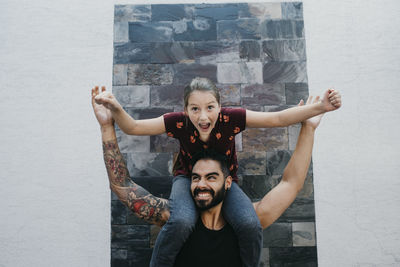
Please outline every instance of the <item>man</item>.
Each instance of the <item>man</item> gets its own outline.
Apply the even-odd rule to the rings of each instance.
[[[224,161],[212,156],[206,155],[194,163],[191,176],[192,182],[191,187],[192,195],[197,206],[202,211],[196,229],[182,249],[176,260],[176,266],[241,266],[238,248],[233,233],[226,224],[221,212],[225,191],[229,189],[232,179],[224,169]],[[162,226],[169,218],[168,200],[160,198],[154,196],[131,180],[123,158],[119,150],[116,138],[113,121],[110,111],[94,102],[94,88],[92,94],[92,103],[96,117],[101,127],[104,158],[110,183],[110,188],[119,198],[124,203],[139,217],[150,223]],[[281,182],[263,197],[262,200],[253,204],[263,228],[268,227],[289,207],[302,187],[305,179],[311,158],[315,130],[318,126],[322,115],[303,121],[296,148],[289,162],[284,171]],[[214,238],[222,235],[216,232],[225,229],[221,243],[215,242]],[[199,235],[198,232],[207,232],[207,229],[217,234],[213,236],[208,234]],[[308,97],[307,104],[319,102],[319,96],[312,102],[312,97]],[[204,252],[210,244],[216,245],[206,253]],[[200,237],[208,236],[211,241],[206,239],[198,241]],[[206,242],[205,246],[198,248],[199,242]],[[231,262],[217,262],[220,258],[226,261],[227,257]],[[228,256],[220,255],[226,250]],[[211,253],[218,250],[220,253]],[[228,249],[226,244],[230,245]]]

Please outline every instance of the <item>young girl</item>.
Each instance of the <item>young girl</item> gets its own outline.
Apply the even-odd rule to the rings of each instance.
[[[154,267],[173,266],[176,256],[194,228],[198,217],[196,208],[190,193],[190,181],[189,177],[191,170],[190,159],[195,152],[204,149],[211,148],[228,156],[231,177],[237,182],[237,163],[235,147],[235,135],[242,131],[247,127],[261,128],[272,127],[284,127],[302,121],[319,114],[339,108],[341,104],[339,92],[332,90],[327,90],[321,102],[309,105],[295,107],[277,112],[257,112],[239,108],[221,108],[220,94],[213,82],[205,78],[194,78],[184,91],[184,112],[178,112],[168,113],[156,118],[144,120],[135,120],[126,113],[111,93],[103,88],[101,93],[95,97],[95,101],[111,110],[114,119],[124,133],[134,135],[155,135],[165,133],[169,136],[178,139],[180,143],[180,150],[174,168],[174,177],[170,198],[170,218],[160,231],[154,248],[150,266]],[[239,242],[241,258],[244,266],[252,267],[258,266],[262,245],[262,228],[250,200],[235,182],[233,183],[224,200],[223,213],[225,219],[234,229]]]

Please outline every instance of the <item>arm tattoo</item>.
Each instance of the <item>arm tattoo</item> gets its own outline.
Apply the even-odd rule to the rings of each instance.
[[[108,174],[111,189],[119,198],[127,206],[140,218],[150,223],[162,226],[168,220],[169,212],[168,200],[153,196],[146,190],[132,181],[129,176],[129,173],[122,155],[119,150],[117,140],[113,140],[111,141],[103,142],[103,151],[104,159]]]

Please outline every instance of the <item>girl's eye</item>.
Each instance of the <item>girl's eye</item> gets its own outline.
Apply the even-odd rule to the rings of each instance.
[[[199,109],[196,107],[192,107],[192,111],[197,111]]]
[[[209,111],[210,110],[214,108],[214,106],[208,106]]]

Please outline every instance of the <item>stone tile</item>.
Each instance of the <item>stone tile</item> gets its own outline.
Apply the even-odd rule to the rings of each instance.
[[[155,244],[157,237],[161,229],[160,227],[155,225],[151,225],[150,228],[150,248],[153,248]]]
[[[310,199],[314,199],[314,191],[313,178],[312,169],[310,168],[304,183],[302,190],[298,193],[297,197],[300,198]]]
[[[148,267],[149,265],[152,253],[152,249],[150,248],[143,248],[133,247],[132,249],[128,250],[129,267],[133,266],[136,267]]]
[[[146,85],[142,86],[113,86],[113,93],[115,97],[122,106],[126,108],[129,107],[146,107],[150,105],[150,86]]]
[[[238,14],[239,10],[238,4],[197,4],[199,5],[195,5],[194,14],[196,16],[200,16],[210,18],[217,21],[218,20],[234,20],[238,18]]]
[[[287,247],[292,246],[292,225],[289,223],[275,223],[266,228],[263,232],[263,247]]]
[[[113,260],[117,259],[126,260],[127,258],[127,249],[111,249],[111,257]]]
[[[121,22],[114,22],[114,30],[113,34],[114,38],[114,43],[122,42],[123,43],[129,42],[129,29],[128,22],[123,21]]]
[[[141,176],[166,176],[170,175],[171,171],[169,167],[172,163],[172,153],[153,153],[137,152],[127,153],[127,165],[130,175],[134,177]]]
[[[243,18],[245,19],[219,21],[217,22],[218,28],[217,26],[218,40],[228,39],[228,40],[251,39],[259,40],[261,37],[259,21],[258,19],[250,18]]]
[[[248,40],[250,41],[241,41],[239,45],[239,55],[241,59],[244,59],[248,61],[255,60],[259,60],[260,58],[260,45],[258,41],[252,40]]]
[[[273,112],[280,111],[293,107],[293,105],[278,105],[280,106],[272,105],[267,105],[269,106],[264,106],[263,109],[265,112]]]
[[[161,135],[151,136],[150,139],[150,152],[179,152],[179,149],[180,145],[178,140],[174,138],[168,137],[165,133]]]
[[[283,2],[282,4],[281,2],[282,10],[282,18],[285,19],[298,19],[302,20],[303,18],[303,4],[300,2]]]
[[[198,16],[194,20],[190,21],[186,21],[186,26],[182,25],[179,27],[175,27],[173,38],[176,41],[206,41],[217,40],[217,27],[216,22],[212,19],[207,18]]]
[[[146,119],[155,118],[160,116],[166,113],[171,112],[174,110],[171,108],[161,107],[159,108],[126,108],[127,113],[135,119]]]
[[[150,60],[151,63],[164,63],[166,64],[177,63],[194,62],[194,42],[164,42],[162,43],[151,43]]]
[[[275,40],[263,41],[262,46],[263,59],[266,61],[302,61],[306,60],[305,39],[299,39],[297,40]]]
[[[111,223],[112,225],[121,224],[126,224],[127,220],[127,208],[121,201],[117,200],[115,201],[111,201]]]
[[[140,185],[147,190],[152,194],[158,197],[168,199],[171,189],[173,176],[157,176],[159,177],[151,176],[144,176],[142,177],[134,177],[133,180],[136,183]]]
[[[265,175],[243,175],[242,178],[242,183],[241,188],[252,201],[258,201],[262,199],[272,188],[270,178]],[[239,168],[241,168],[240,162],[239,164]]]
[[[297,105],[300,101],[302,99],[306,102],[309,95],[308,83],[286,83],[285,85],[286,103],[289,105]]]
[[[263,67],[261,62],[243,62],[245,63],[240,63],[241,75],[241,82],[243,83],[256,84],[262,84],[263,82]]]
[[[252,84],[251,85],[243,84],[241,92],[242,104],[247,105],[280,105],[285,103],[285,89],[283,84]]]
[[[168,42],[172,41],[173,37],[173,28],[171,22],[129,22],[129,40],[132,42]]]
[[[112,242],[124,243],[131,244],[135,241],[135,244],[140,244],[143,246],[148,246],[149,242],[149,226],[135,225],[112,225],[111,228],[111,238]]]
[[[245,150],[247,151],[239,152],[237,153],[238,163],[239,165],[238,174],[245,175],[265,175],[266,173],[266,151],[257,151],[251,150],[253,151]]]
[[[259,128],[250,128],[243,132],[243,149],[246,151],[258,151],[262,150],[264,151],[279,150],[288,149],[288,143],[287,128],[269,128],[265,129]]]
[[[281,19],[282,17],[282,11],[280,3],[249,3],[247,4],[242,4],[242,7],[240,12],[239,13],[240,18],[253,18],[255,17],[261,19],[259,20],[272,19]]]
[[[120,149],[121,153],[144,152],[150,152],[150,136],[142,136],[128,135],[124,133],[120,130],[117,130],[116,132],[118,144]]]
[[[315,210],[314,199],[297,197],[293,203],[289,207],[282,215],[278,220],[280,222],[306,222],[315,221]]]
[[[267,163],[266,174],[271,176],[274,175],[282,175],[285,168],[291,157],[292,153],[292,152],[287,150],[283,150],[273,151],[269,150],[266,155]]]
[[[150,63],[150,44],[148,43],[134,43],[128,42],[130,43],[114,44],[114,63],[117,64],[123,64],[146,63]]]
[[[174,74],[173,69],[171,65],[163,64],[128,64],[128,85],[160,85],[171,84],[173,80]]]
[[[303,61],[299,62],[268,62],[264,65],[263,70],[263,79],[264,83],[276,83],[285,82],[289,83],[294,82],[292,83],[299,82],[307,82],[306,62]]]
[[[114,200],[118,200],[119,202],[119,199],[116,195],[116,194],[111,191],[110,190],[111,194],[111,200],[113,201]]]
[[[301,267],[299,266],[313,267],[318,267],[317,254],[316,247],[274,247],[269,249],[270,261],[270,267],[292,266]]]
[[[174,21],[181,20],[185,18],[189,19],[192,16],[186,12],[185,5],[181,4],[155,4],[151,5],[151,13],[152,11],[151,20],[154,21]]]
[[[218,63],[218,73],[217,71],[218,82],[222,84],[226,83],[227,84],[237,83],[241,83],[241,71],[239,63]]]
[[[262,248],[260,260],[259,266],[257,267],[267,267],[271,266],[269,264],[269,248]]]
[[[125,22],[144,21],[150,21],[151,15],[151,9],[150,5],[115,5],[114,10],[114,22]]]
[[[198,64],[194,63],[196,64],[174,64],[175,74],[173,82],[176,85],[183,85],[185,86],[191,82],[193,78],[198,77],[203,77],[208,78],[215,83],[216,83],[217,79],[217,66],[208,64],[209,65],[204,65]]]
[[[292,151],[295,149],[297,142],[301,127],[301,123],[296,123],[298,124],[291,125],[288,127],[289,139],[289,150],[293,150]]]
[[[140,218],[136,215],[130,210],[128,208],[127,220],[127,224],[132,225],[150,225],[146,221]]]
[[[239,40],[231,40],[225,39],[227,40],[220,40],[218,41],[219,45],[219,49],[217,58],[217,62],[221,63],[224,62],[229,63],[236,62],[240,62],[243,60],[240,58],[239,47]]]
[[[113,85],[127,85],[128,76],[127,75],[128,69],[128,65],[124,64],[114,64],[113,69]]]
[[[304,38],[304,25],[303,21],[287,20],[266,20],[261,23],[260,30],[261,37],[264,39],[287,39]]]
[[[151,86],[150,92],[151,106],[161,106],[165,107],[178,106],[182,106],[184,105],[183,100],[184,94],[184,90],[185,86],[183,85],[164,85],[160,86]]]
[[[297,222],[299,223],[294,222],[292,225],[293,237],[293,246],[296,247],[301,246],[299,247],[312,246],[316,246],[315,231],[315,223],[313,222]]]
[[[195,61],[201,64],[206,64],[213,63],[215,64],[216,62],[220,47],[221,46],[219,42],[215,41],[201,41],[199,42],[194,42],[194,53]]]
[[[221,98],[221,102],[222,106],[238,106],[241,104],[240,89],[240,85],[238,84],[218,84],[216,85],[220,92]]]

